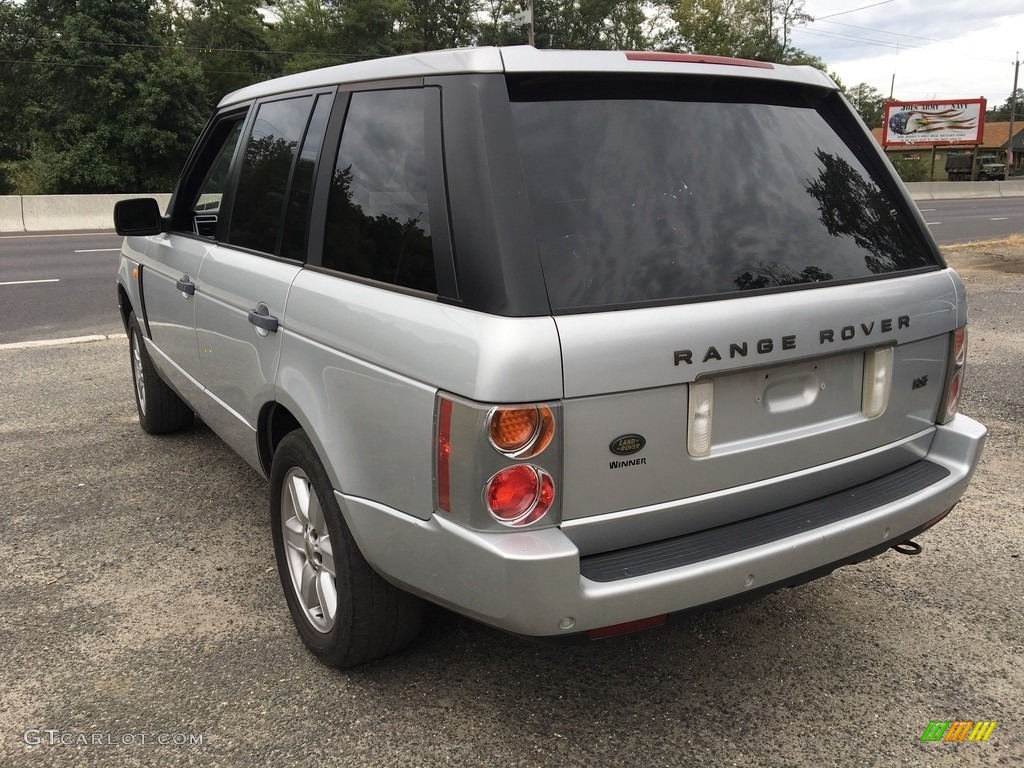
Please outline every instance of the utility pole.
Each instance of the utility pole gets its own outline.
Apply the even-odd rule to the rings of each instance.
[[[534,47],[535,43],[534,21],[533,4],[533,0],[526,0],[526,6],[517,13],[514,18],[517,24],[527,27],[528,44]]]
[[[1018,51],[1015,58],[1015,71],[1013,89],[1011,95],[1010,116],[1008,146],[1007,163],[1007,176],[1009,177],[1010,172],[1015,170],[1014,159],[1014,125],[1017,101],[1018,80],[1020,61]]]

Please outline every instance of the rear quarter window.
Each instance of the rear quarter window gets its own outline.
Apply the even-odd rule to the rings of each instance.
[[[433,294],[437,289],[428,197],[425,118],[427,99],[438,99],[436,89],[419,88],[359,92],[352,94],[331,182],[323,254],[325,268],[376,281]]]
[[[508,78],[511,110],[550,301],[554,312],[666,303],[820,284],[855,281],[939,266],[934,253],[889,178],[845,142],[835,127],[852,118],[838,96],[828,90],[719,78],[627,81]]]

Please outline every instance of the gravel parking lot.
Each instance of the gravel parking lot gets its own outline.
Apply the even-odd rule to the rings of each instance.
[[[0,596],[0,766],[338,765],[343,766],[913,766],[1024,765],[1024,460],[1024,242],[948,250],[951,263],[962,271],[972,300],[966,412],[990,427],[989,443],[968,495],[950,517],[920,538],[922,557],[891,553],[747,606],[687,619],[664,629],[568,649],[536,646],[437,609],[418,643],[397,656],[345,673],[324,669],[306,652],[291,625],[273,563],[264,482],[201,424],[185,434],[155,439],[139,430],[134,410],[125,339],[45,348],[2,350]],[[988,742],[921,743],[923,729],[935,720],[996,720]]]

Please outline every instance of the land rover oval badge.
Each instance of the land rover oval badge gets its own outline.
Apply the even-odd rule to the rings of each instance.
[[[621,456],[627,456],[641,451],[646,446],[646,441],[644,437],[638,434],[629,434],[618,437],[610,443],[609,448],[612,453]]]

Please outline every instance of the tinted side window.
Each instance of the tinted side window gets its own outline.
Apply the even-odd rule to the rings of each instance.
[[[437,98],[434,90],[408,89],[404,90],[357,92],[352,95],[340,145],[330,193],[323,256],[323,267],[383,282],[432,293],[437,291],[428,205],[425,147],[425,104],[427,98]]]
[[[304,132],[313,102],[312,95],[261,104],[246,147],[233,205],[228,243],[269,253],[276,252],[291,172],[296,153]]]
[[[187,231],[208,238],[215,237],[224,194],[228,186],[231,162],[238,142],[245,116],[245,111],[215,119],[204,142],[200,147],[194,164],[185,179],[179,192],[182,200],[187,202],[184,206],[175,206],[172,228],[178,231]]]
[[[316,162],[321,150],[333,99],[333,95],[320,95],[317,99],[297,162],[291,185],[280,252],[281,256],[298,260],[304,260],[306,253],[307,230]]]

